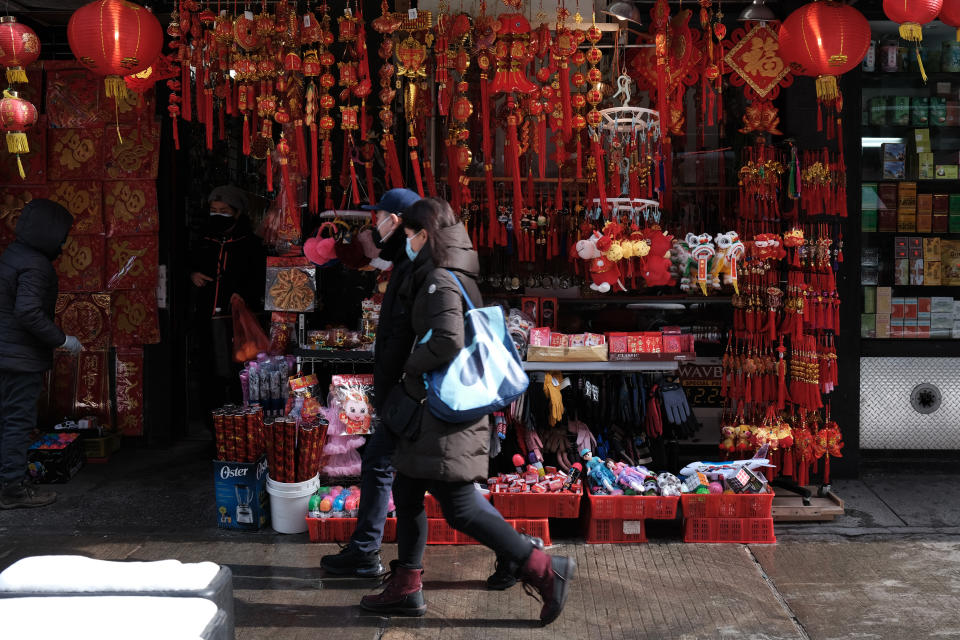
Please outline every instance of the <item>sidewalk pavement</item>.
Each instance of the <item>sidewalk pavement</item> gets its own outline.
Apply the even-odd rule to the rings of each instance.
[[[838,480],[832,486],[847,505],[847,515],[825,524],[778,524],[776,545],[685,545],[677,522],[650,528],[651,543],[632,545],[584,545],[571,529],[548,552],[575,556],[579,568],[565,612],[555,624],[541,629],[537,619],[540,604],[516,587],[504,592],[485,592],[482,581],[494,570],[493,553],[479,546],[429,546],[426,552],[424,577],[428,614],[422,619],[383,618],[360,611],[359,598],[377,589],[374,582],[328,577],[318,568],[320,556],[337,551],[336,544],[310,544],[306,534],[285,536],[268,531],[245,533],[215,529],[210,458],[199,443],[186,443],[167,450],[123,451],[106,465],[85,467],[69,484],[56,486],[62,498],[50,508],[0,512],[0,570],[24,556],[44,554],[82,554],[105,559],[211,561],[230,566],[234,574],[238,639],[314,638],[336,629],[337,640],[484,639],[521,635],[525,638],[654,639],[875,639],[960,638],[960,504],[950,497],[958,478],[947,466],[921,475],[866,469],[859,480]],[[384,545],[384,562],[396,555],[396,546]]]

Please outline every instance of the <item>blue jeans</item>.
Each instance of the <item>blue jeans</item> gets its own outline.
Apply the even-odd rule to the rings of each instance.
[[[394,469],[392,462],[395,446],[393,438],[386,426],[380,425],[367,441],[362,461],[360,486],[361,490],[356,528],[351,538],[351,544],[363,552],[371,552],[380,550],[394,476]]]
[[[11,485],[21,482],[27,474],[27,451],[31,443],[30,435],[37,422],[37,405],[42,385],[42,373],[28,373],[9,371],[0,371],[0,485]]]

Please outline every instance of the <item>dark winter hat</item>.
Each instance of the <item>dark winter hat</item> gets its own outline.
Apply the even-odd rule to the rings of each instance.
[[[23,208],[16,226],[16,236],[17,240],[32,247],[52,259],[59,255],[61,246],[66,239],[74,221],[73,217],[66,208],[51,200],[42,198],[29,201]]]
[[[410,206],[422,198],[414,191],[404,188],[395,188],[384,193],[379,202],[373,205],[363,205],[361,208],[365,210],[381,210],[400,215]]]
[[[249,201],[245,192],[240,188],[230,185],[223,185],[215,188],[211,191],[208,197],[208,202],[220,201],[225,203],[232,207],[236,212],[238,216],[246,213],[249,205]]]

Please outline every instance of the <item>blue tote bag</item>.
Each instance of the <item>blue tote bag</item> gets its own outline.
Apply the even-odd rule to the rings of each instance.
[[[447,366],[425,374],[428,409],[435,417],[446,422],[459,423],[473,421],[508,406],[525,392],[529,384],[529,379],[523,368],[519,354],[508,331],[502,308],[498,306],[476,308],[456,275],[447,271],[455,280],[468,306],[464,321],[465,339],[463,348]]]

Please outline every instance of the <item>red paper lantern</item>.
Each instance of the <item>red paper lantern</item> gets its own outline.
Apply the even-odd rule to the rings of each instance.
[[[21,178],[25,180],[25,173],[20,160],[20,154],[29,152],[28,140],[25,132],[37,122],[38,114],[34,105],[28,101],[20,98],[16,91],[3,91],[3,97],[0,101],[0,126],[6,133],[8,151],[17,156],[17,162]]]
[[[942,7],[938,17],[940,21],[949,26],[954,27],[957,31],[956,35],[957,41],[960,41],[960,0],[943,0]]]
[[[922,42],[922,25],[933,21],[941,11],[943,0],[883,0],[883,6],[884,12],[889,19],[899,24],[899,34],[905,40],[917,43]],[[918,43],[917,45],[918,64],[922,78],[926,82],[927,78],[920,55]]]
[[[124,97],[126,91],[123,76],[135,74],[148,68],[160,53],[163,43],[163,31],[157,18],[145,8],[125,0],[97,0],[73,12],[68,24],[68,39],[71,50],[83,66],[97,74],[105,76],[106,92],[109,97]]]
[[[36,34],[30,27],[18,22],[15,16],[2,16],[0,20],[0,65],[6,66],[6,76],[9,83],[27,83],[27,77],[23,68],[36,60],[40,54],[40,42]]]
[[[853,69],[862,61],[869,47],[871,35],[869,23],[859,11],[850,6],[830,1],[821,1],[804,5],[788,16],[781,26],[779,33],[780,55],[796,67],[795,71],[802,75],[816,76],[817,97],[821,100],[833,100],[839,97],[836,81],[836,77]]]

